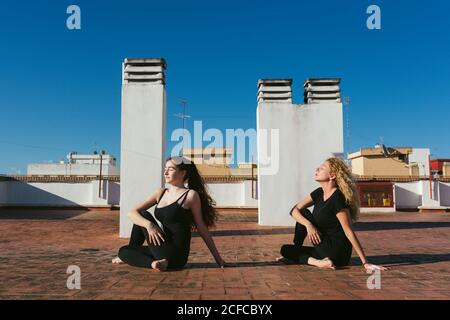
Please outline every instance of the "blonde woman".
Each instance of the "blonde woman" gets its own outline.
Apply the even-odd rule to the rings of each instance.
[[[352,252],[353,247],[361,260],[365,269],[370,270],[387,270],[387,268],[369,263],[358,239],[352,228],[352,223],[357,219],[359,212],[359,200],[355,184],[350,170],[340,158],[329,158],[315,170],[315,179],[321,186],[294,206],[290,213],[296,222],[294,244],[283,245],[281,249],[282,256],[279,260],[287,259],[302,264],[306,264],[322,268],[336,269],[334,268],[348,265]],[[303,246],[304,241],[307,236],[314,247]],[[307,208],[314,204],[314,209],[312,214]]]

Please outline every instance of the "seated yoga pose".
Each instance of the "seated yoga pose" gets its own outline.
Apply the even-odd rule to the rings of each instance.
[[[166,162],[164,173],[165,182],[170,187],[157,189],[145,200],[127,214],[134,224],[132,230],[129,244],[120,248],[117,257],[111,261],[116,264],[124,262],[132,266],[155,269],[159,271],[164,271],[168,268],[183,268],[187,262],[190,250],[191,230],[196,229],[205,242],[216,262],[221,268],[227,265],[221,257],[209,232],[208,227],[214,226],[217,216],[213,207],[214,202],[207,192],[203,180],[199,174],[194,163],[182,157],[169,157]],[[146,210],[155,205],[154,217]],[[188,188],[184,188],[186,181]],[[142,245],[147,241],[147,246]]]
[[[280,251],[282,256],[276,260],[285,262],[290,261],[301,264],[306,264],[323,268],[334,268],[349,265],[353,247],[361,260],[365,269],[370,270],[387,270],[387,268],[369,263],[358,239],[352,228],[352,222],[356,220],[359,212],[359,200],[355,183],[352,178],[352,174],[345,162],[338,158],[329,158],[315,170],[315,179],[321,186],[295,205],[289,213],[296,222],[293,244],[283,245]],[[302,246],[307,236],[314,247]],[[315,205],[312,213],[306,208]]]

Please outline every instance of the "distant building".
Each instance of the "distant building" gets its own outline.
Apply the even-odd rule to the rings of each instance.
[[[207,180],[215,179],[226,180],[240,178],[248,179],[252,177],[256,179],[257,173],[257,167],[256,163],[238,163],[236,168],[229,166],[233,159],[233,152],[232,148],[224,148],[216,147],[214,148],[189,148],[183,149],[183,156],[195,163],[200,174]]]
[[[182,155],[194,163],[198,164],[217,165],[227,167],[232,162],[233,156],[232,148],[214,147],[210,148],[183,148]]]
[[[432,174],[436,173],[440,175],[449,176],[450,176],[450,159],[446,158],[447,159],[440,158],[438,159],[431,159],[430,162],[430,169]]]
[[[450,178],[450,162],[445,162],[442,167],[443,171],[442,176],[445,178]]]
[[[119,175],[120,171],[118,167],[116,167],[116,159],[111,155],[103,153],[104,154],[79,154],[75,152],[72,152],[67,155],[68,162],[62,161],[58,163],[49,163],[29,164],[27,168],[27,175],[35,176],[37,175],[80,176],[87,176],[100,175],[100,164],[101,166],[101,176],[112,175]]]
[[[351,153],[347,156],[351,161],[352,173],[359,176],[397,176],[413,177],[428,176],[430,168],[429,161],[430,150],[425,148],[397,147],[393,148],[378,145],[373,148],[362,148],[357,152]]]

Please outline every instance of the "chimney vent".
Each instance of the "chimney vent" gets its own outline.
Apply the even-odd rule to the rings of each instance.
[[[332,102],[339,103],[341,102],[340,91],[340,78],[311,78],[305,80],[304,85],[304,104],[317,103],[325,103]]]
[[[161,84],[165,84],[165,74],[166,64],[164,59],[158,58],[128,58],[124,60],[123,67],[123,84],[132,83],[146,83]]]
[[[281,102],[292,103],[292,79],[260,79],[258,82],[258,97],[257,99],[258,103],[263,102]]]

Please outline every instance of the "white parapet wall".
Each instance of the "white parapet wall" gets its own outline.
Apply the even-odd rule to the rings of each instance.
[[[7,203],[8,201],[8,181],[0,181],[0,206]]]
[[[450,182],[440,182],[439,186],[439,190],[440,204],[442,206],[450,207]]]
[[[314,171],[321,163],[329,157],[343,155],[342,104],[337,102],[326,102],[300,105],[290,103],[291,99],[284,94],[280,95],[281,99],[264,92],[265,88],[278,87],[280,92],[290,92],[291,80],[260,80],[258,84],[257,128],[258,136],[257,146],[258,150],[259,225],[288,226],[295,223],[288,213],[295,203],[302,199],[319,186],[314,180]],[[271,160],[269,166],[266,161],[268,155]],[[277,130],[280,140],[276,141],[276,132]],[[272,135],[275,139],[267,139]],[[265,150],[269,150],[265,155]]]
[[[252,193],[252,181],[248,180],[243,181],[230,183],[208,183],[207,186],[211,196],[216,202],[216,207],[250,207],[254,208],[258,206],[258,201],[256,197],[256,183],[254,183],[253,189],[253,196]]]
[[[422,180],[418,183],[420,184],[421,192],[422,198],[421,196],[422,201],[421,205],[417,208],[422,209],[445,209],[445,207],[441,205],[440,200],[440,182],[436,180],[429,181],[425,180]]]
[[[120,175],[120,171],[116,166],[109,164],[103,164],[101,170],[100,169],[100,164],[79,164],[65,163],[63,164],[29,164],[27,168],[27,175],[75,175],[73,176],[81,175],[100,175],[100,171],[101,172],[103,176],[108,175]]]
[[[0,206],[50,206],[59,207],[57,206],[71,207],[84,206],[89,207],[119,205],[119,182],[107,181],[103,180],[102,183],[99,197],[99,180],[92,181],[72,183],[64,182],[34,182],[12,181],[0,181]]]
[[[166,117],[165,69],[166,65],[164,59],[125,59],[123,66],[122,94],[121,131],[121,155],[120,170],[121,174],[120,237],[129,237],[131,232],[132,224],[127,214],[132,208],[145,199],[156,189],[163,186],[163,172],[166,138],[165,140]]]
[[[7,181],[0,181],[0,206],[53,206],[76,207],[80,206],[93,207],[106,207],[119,205],[120,201],[120,182],[102,180],[99,197],[99,181],[95,180],[83,182],[26,182],[9,180]],[[251,181],[246,180],[229,183],[207,183],[206,185],[212,197],[216,202],[216,207],[257,207],[256,190],[253,190],[253,196]]]
[[[422,186],[421,181],[415,181],[411,182],[396,182],[394,185],[394,189],[395,209],[417,209],[422,203]]]
[[[9,180],[0,182],[0,207],[5,206],[53,206],[76,207],[80,206],[91,207],[106,207],[120,205],[120,182],[103,180],[99,195],[99,180],[80,182],[28,182]],[[212,197],[216,202],[217,207],[247,207],[254,208],[258,206],[257,191],[254,184],[252,191],[252,181],[248,180],[224,183],[214,182],[207,183],[207,187]],[[425,185],[429,190],[429,182],[425,180],[409,182],[396,182],[394,186],[394,207],[390,208],[375,207],[371,208],[361,208],[361,212],[392,212],[396,210],[408,209],[415,210],[422,206],[422,202],[427,203],[427,199],[422,199],[422,190]],[[450,182],[441,182],[438,187],[439,199],[438,208],[450,207]]]

